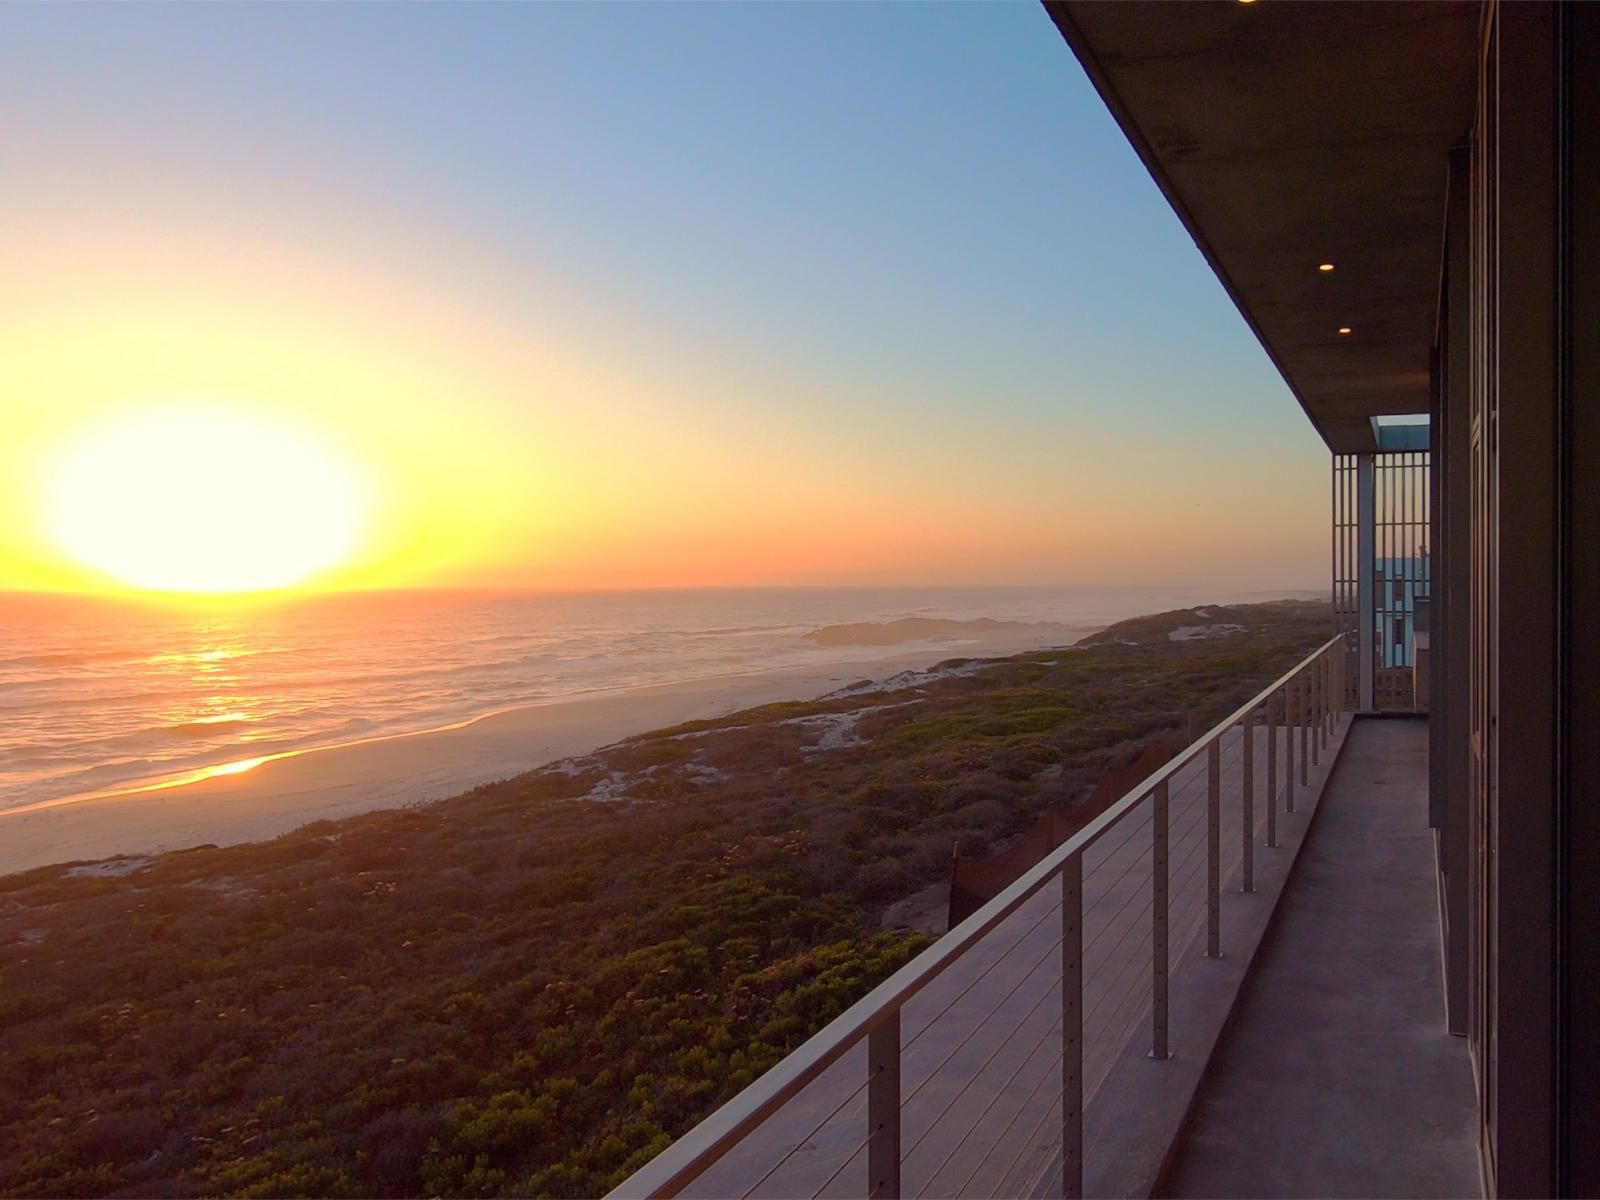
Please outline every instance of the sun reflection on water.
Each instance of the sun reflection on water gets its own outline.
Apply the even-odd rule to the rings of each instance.
[[[260,765],[266,761],[268,756],[261,756],[208,767],[198,771],[193,778],[196,780],[214,777],[242,774]]]

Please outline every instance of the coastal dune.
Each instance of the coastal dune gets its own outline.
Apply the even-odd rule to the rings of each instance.
[[[1084,631],[1069,625],[1052,622],[1003,621],[987,618],[964,620],[912,617],[886,622],[859,622],[828,625],[805,636],[821,646],[890,646],[912,641],[932,641],[1001,636],[1067,641]]]
[[[860,680],[930,665],[953,656],[999,656],[1061,641],[1050,627],[985,631],[955,647],[874,656],[870,659],[682,682],[510,710],[448,729],[371,740],[274,758],[247,770],[174,785],[50,802],[0,812],[0,875],[56,863],[180,849],[205,844],[225,845],[273,838],[309,822],[438,799],[664,726],[720,716],[752,706],[811,697]]]

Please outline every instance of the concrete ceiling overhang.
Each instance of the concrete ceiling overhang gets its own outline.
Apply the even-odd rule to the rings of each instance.
[[[1385,3],[1186,0],[1110,3],[1099,0],[1044,0],[1045,6],[1108,106],[1331,450],[1350,453],[1375,450],[1371,416],[1425,412],[1430,408],[1429,364],[1439,295],[1448,152],[1466,139],[1473,113],[1480,6],[1473,0]]]

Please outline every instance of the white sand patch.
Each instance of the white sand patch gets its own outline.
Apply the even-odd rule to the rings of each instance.
[[[723,782],[732,777],[726,771],[703,764],[693,762],[678,764],[657,764],[631,772],[611,771],[579,799],[599,803],[629,802],[636,798],[627,794],[630,789],[663,771],[675,771],[689,782],[703,785]]]
[[[625,790],[653,774],[657,768],[651,767],[638,772],[631,773],[613,772],[594,786],[579,799],[600,803],[614,803],[628,801]]]
[[[651,738],[648,740],[655,741],[676,741],[701,739],[718,733],[749,729],[750,725],[721,725],[709,729],[697,730]]]
[[[601,769],[602,765],[593,754],[564,759],[547,765],[540,769],[545,773],[562,775],[571,778],[586,774]]]
[[[993,660],[970,660],[953,666],[903,671],[879,681],[864,680],[826,694],[820,699],[829,700],[924,687],[945,679],[969,677],[991,665]]]
[[[226,896],[237,897],[256,894],[256,889],[241,883],[236,876],[223,876],[215,878],[189,881],[185,886],[218,892]]]
[[[813,715],[787,719],[777,724],[798,725],[821,728],[822,732],[817,742],[802,748],[802,752],[808,754],[837,750],[865,744],[865,740],[856,734],[855,730],[860,718],[872,713],[905,707],[918,701],[905,701],[897,703],[869,706],[845,712]]]
[[[864,739],[856,735],[855,728],[861,714],[859,711],[853,711],[793,719],[784,723],[820,728],[821,734],[817,742],[802,748],[802,752],[808,754],[837,750],[864,744]]]
[[[711,784],[723,782],[733,777],[728,772],[705,764],[691,763],[681,766],[681,773],[692,782],[703,784]]]
[[[136,856],[108,860],[103,862],[88,864],[68,869],[65,875],[73,877],[113,878],[125,876],[147,869],[154,861],[151,856]]]
[[[823,727],[823,734],[817,743],[801,748],[807,753],[863,744],[862,740],[853,734],[854,726],[861,717],[870,713],[904,706],[916,701],[906,701],[895,704],[875,705],[851,711],[800,716],[772,722],[773,726],[794,725]],[[744,731],[759,727],[754,725],[729,725],[707,730],[697,730],[671,735],[657,740],[682,740],[701,739],[718,734]],[[861,694],[871,694],[884,690],[883,686],[872,684],[869,689],[865,682],[819,698],[824,701]],[[581,770],[565,768],[563,764],[555,764],[550,769],[569,774],[581,774]],[[726,774],[704,766],[693,767],[689,770],[713,773],[727,779]]]
[[[1174,642],[1220,638],[1246,632],[1246,626],[1235,624],[1214,624],[1216,625],[1185,626],[1174,629],[1168,633],[1168,640]]]

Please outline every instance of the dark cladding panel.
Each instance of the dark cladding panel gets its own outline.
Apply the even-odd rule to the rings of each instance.
[[[1565,250],[1568,306],[1564,333],[1571,352],[1560,414],[1564,430],[1562,555],[1567,569],[1562,603],[1565,711],[1562,727],[1562,807],[1561,948],[1563,964],[1560,1018],[1564,1159],[1558,1193],[1575,1196],[1600,1196],[1600,1022],[1595,1019],[1596,997],[1600,995],[1600,736],[1600,536],[1600,494],[1595,465],[1600,462],[1600,257],[1600,68],[1600,8],[1575,4],[1564,11],[1564,67],[1567,73],[1565,140],[1570,158],[1564,208],[1569,238]]]

